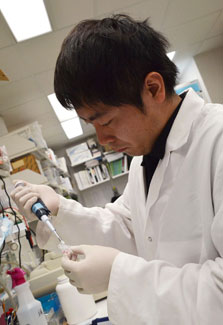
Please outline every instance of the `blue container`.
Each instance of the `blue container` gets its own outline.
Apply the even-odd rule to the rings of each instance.
[[[58,296],[56,292],[53,292],[53,293],[37,298],[36,299],[40,301],[42,305],[44,313],[49,313],[52,307],[54,310],[54,312],[57,312],[60,308],[61,307]]]

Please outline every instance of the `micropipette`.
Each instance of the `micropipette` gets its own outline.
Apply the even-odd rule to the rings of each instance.
[[[56,231],[56,230],[48,217],[50,214],[51,213],[50,210],[49,210],[41,199],[39,199],[32,205],[31,210],[37,217],[40,220],[45,223],[48,227],[55,235],[61,243],[63,245],[65,244]],[[24,183],[19,181],[15,184],[15,188],[19,186],[25,186],[25,184]]]

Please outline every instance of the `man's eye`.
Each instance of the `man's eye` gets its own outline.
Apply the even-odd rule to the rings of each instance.
[[[109,120],[108,122],[102,124],[102,126],[108,126],[111,122],[113,120]]]
[[[86,125],[92,124],[90,121],[82,119],[83,120],[85,124],[88,124]]]

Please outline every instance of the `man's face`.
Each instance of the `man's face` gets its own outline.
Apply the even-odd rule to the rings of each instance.
[[[108,106],[100,103],[92,107],[83,107],[77,110],[79,117],[88,123],[91,123],[95,128],[97,134],[98,140],[101,145],[108,145],[115,151],[120,152],[124,152],[129,155],[134,156],[144,155],[150,152],[153,144],[157,136],[157,121],[156,114],[154,115],[155,110],[144,104],[144,113],[137,107],[130,105],[123,105],[118,107]]]

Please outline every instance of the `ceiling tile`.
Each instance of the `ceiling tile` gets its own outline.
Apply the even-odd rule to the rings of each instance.
[[[217,19],[213,27],[210,31],[207,36],[208,38],[211,37],[216,36],[222,34],[223,34],[223,10],[222,10],[217,18]]]
[[[57,30],[68,26],[71,26],[82,20],[89,18],[94,16],[94,8],[93,6],[94,4],[92,0],[66,0],[65,2],[60,0],[46,0],[45,3],[46,3],[46,7],[48,11],[53,30]]]
[[[11,45],[16,44],[16,42],[3,16],[0,11],[0,44],[0,49]]]
[[[0,89],[0,99],[1,97],[0,106],[0,111],[3,111],[11,107],[16,107],[14,106],[20,105],[37,98],[40,98],[42,95],[37,86],[35,82],[32,78],[27,78],[22,80],[18,81],[1,84]]]
[[[218,13],[214,13],[214,14],[209,15],[197,20],[192,21],[168,30],[167,29],[165,33],[169,41],[173,47],[177,50],[183,48],[189,44],[191,44],[199,42],[206,39],[208,32],[210,31],[214,24],[218,15]]]
[[[53,115],[54,113],[51,108],[46,98],[38,98],[40,99],[33,100],[21,105],[18,105],[12,108],[10,108],[1,112],[1,116],[2,116],[7,126],[7,128],[12,128],[14,125],[19,124],[27,124],[31,123],[39,118],[39,116],[49,113]]]
[[[183,24],[183,23],[199,18],[197,17],[202,17],[208,14],[215,12],[215,11],[223,9],[223,1],[221,0],[215,0],[213,1],[207,0],[185,1],[183,0],[172,0],[170,2],[163,21],[163,27],[167,28]]]
[[[203,44],[203,40],[202,42],[198,42],[193,44],[187,44],[179,50],[177,50],[173,60],[176,64],[180,59],[180,61],[189,58],[193,57],[195,55],[200,52],[200,50]]]
[[[55,65],[62,43],[64,39],[67,35],[70,29],[64,29],[56,32],[52,32],[30,40],[22,42],[17,45],[18,50],[22,56],[26,65],[27,69],[31,74],[35,74],[52,69],[54,69]]]
[[[112,0],[114,1],[106,0],[95,0],[95,15],[98,16],[106,14],[104,13],[109,13],[126,7],[131,6],[140,2],[145,2],[143,1],[129,0],[125,0],[119,1],[121,0]]]
[[[115,13],[126,13],[138,19],[150,17],[151,25],[165,34],[172,44],[171,50],[177,49],[177,53],[175,59],[177,64],[200,52],[207,51],[222,44],[223,32],[223,0],[187,0],[112,0],[64,0],[44,0],[53,28],[53,32],[20,43],[16,42],[2,15],[0,13],[0,67],[11,80],[7,82],[0,82],[0,114],[4,115],[6,122],[10,128],[17,128],[38,120],[43,128],[43,133],[49,146],[56,147],[71,145],[85,137],[95,133],[94,128],[81,122],[84,131],[84,135],[74,140],[67,139],[47,99],[47,95],[53,92],[53,84],[55,63],[63,41],[74,25],[81,20],[91,18],[95,16],[99,17]]]
[[[136,19],[140,19],[141,20],[149,18],[149,22],[150,22],[153,28],[158,29],[162,26],[161,25],[167,7],[168,1],[164,0],[149,1],[147,0],[125,8],[121,10],[114,11],[114,13],[119,13],[119,12],[127,14],[131,16]]]
[[[208,39],[204,41],[202,47],[200,49],[199,53],[200,53],[212,50],[212,49],[217,48],[223,47],[223,34],[216,36]],[[223,58],[222,59],[223,61]]]
[[[14,81],[28,77],[30,74],[24,62],[23,58],[18,50],[17,46],[16,45],[14,46],[6,47],[0,50],[0,56],[1,68],[8,77],[10,81]]]
[[[54,69],[46,71],[45,71],[41,73],[34,75],[34,79],[38,85],[39,88],[46,97],[50,94],[54,92]]]
[[[42,114],[35,118],[27,118],[27,120],[25,122],[19,119],[17,123],[16,122],[12,124],[6,124],[10,132],[23,126],[31,123],[35,121],[38,121],[42,129],[43,136],[46,140],[48,135],[49,134],[53,134],[55,137],[56,140],[57,136],[58,128],[60,128],[60,125],[54,113],[48,112],[43,114]]]

